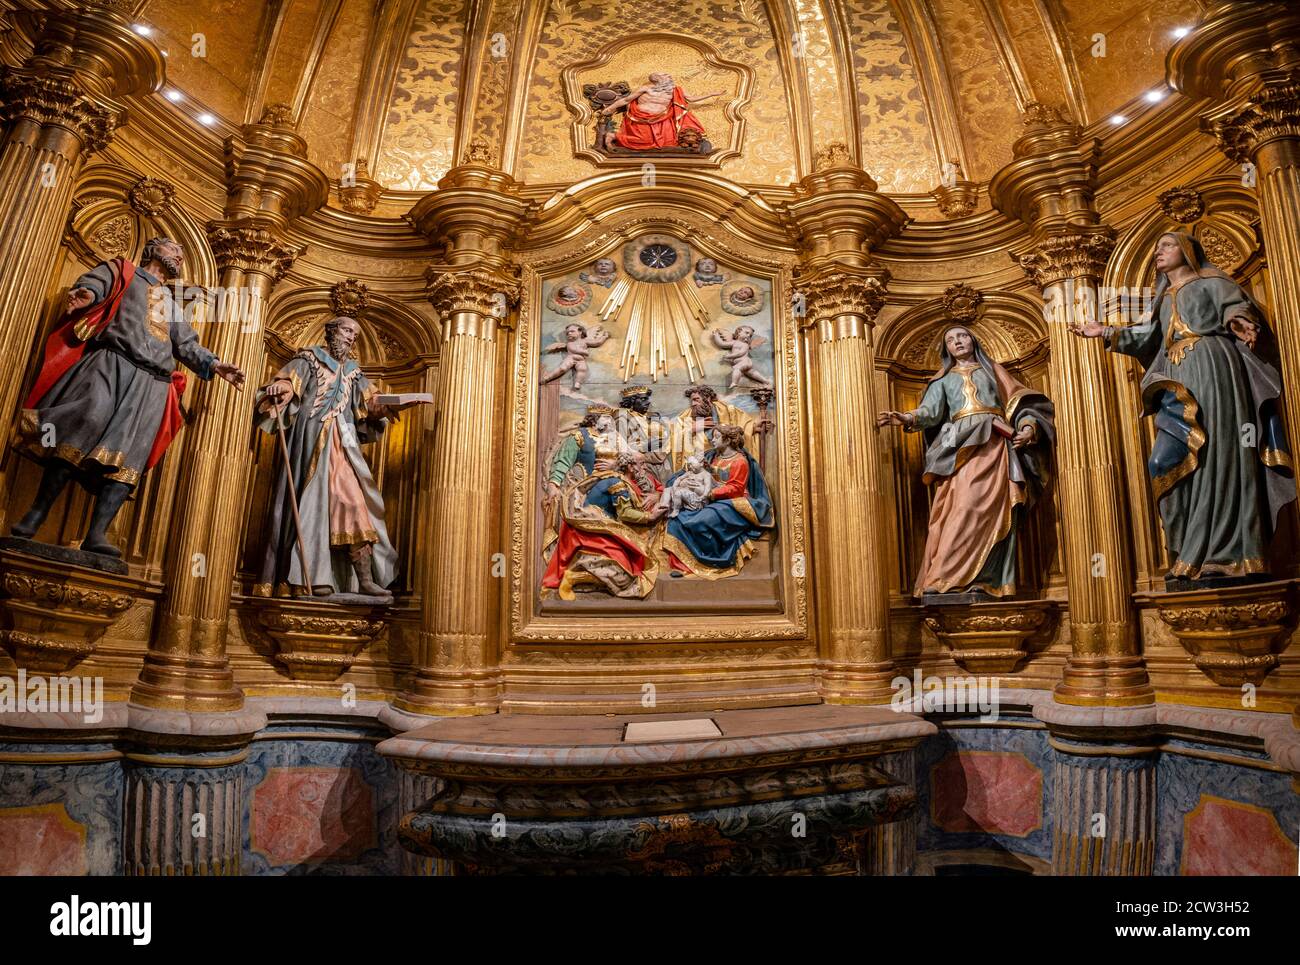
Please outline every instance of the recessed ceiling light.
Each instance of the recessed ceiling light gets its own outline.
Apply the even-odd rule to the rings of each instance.
[[[133,24],[133,30],[138,34],[146,37],[152,34],[153,30],[150,26],[142,24]]]
[[[1164,99],[1166,95],[1164,90],[1149,90],[1145,95],[1145,99],[1151,103],[1156,103]]]
[[[1173,30],[1173,37],[1180,39],[1188,35],[1191,31],[1191,27],[1179,27]]]
[[[182,93],[174,89],[170,89],[166,91],[164,96],[170,101],[174,103],[179,103],[182,99]]]
[[[197,116],[197,120],[201,123],[208,126],[212,125],[216,122],[216,118],[212,115],[208,113],[202,113]]]
[[[1123,115],[1117,114],[1110,117],[1110,122],[1115,125],[1120,125],[1126,122],[1127,118]]]

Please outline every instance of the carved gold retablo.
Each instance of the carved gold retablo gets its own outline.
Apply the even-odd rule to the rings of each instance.
[[[1244,683],[1259,685],[1279,663],[1277,644],[1294,610],[1292,594],[1293,580],[1272,583],[1171,593],[1150,594],[1146,598],[1155,603],[1159,617],[1168,626],[1201,671],[1220,686],[1239,687]]]
[[[954,661],[965,670],[979,674],[997,674],[1014,672],[1028,655],[1028,640],[1046,627],[1055,605],[1049,601],[998,601],[1000,602],[926,606],[926,625],[949,650]]]

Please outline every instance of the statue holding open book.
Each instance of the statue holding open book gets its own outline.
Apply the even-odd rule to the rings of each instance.
[[[384,396],[370,383],[351,354],[361,327],[355,317],[337,316],[325,325],[325,344],[301,349],[258,394],[259,429],[277,435],[277,473],[272,497],[270,534],[256,591],[259,595],[313,595],[318,597],[392,599],[388,587],[395,577],[396,554],[387,535],[382,497],[360,447],[377,440],[400,409],[433,401],[427,394]]]

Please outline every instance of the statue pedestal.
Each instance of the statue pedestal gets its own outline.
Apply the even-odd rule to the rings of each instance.
[[[63,674],[91,654],[108,629],[139,600],[158,597],[162,589],[124,575],[127,565],[100,555],[24,540],[8,538],[0,542],[0,637],[18,667],[34,673]],[[114,564],[112,568],[87,566],[82,556]]]
[[[940,603],[923,597],[927,626],[949,650],[954,661],[965,670],[977,674],[1013,673],[1028,655],[1028,640],[1046,627],[1056,604],[1041,600],[1017,600],[963,603],[946,600]]]
[[[254,598],[259,624],[274,641],[278,650],[276,660],[293,680],[327,682],[336,680],[349,670],[362,649],[386,627],[386,611],[392,601],[352,594],[336,594],[327,598]],[[337,602],[340,598],[356,601],[347,603]]]
[[[937,728],[921,718],[883,708],[819,705],[692,714],[561,717],[499,715],[444,719],[383,742],[377,749],[404,769],[436,778],[434,795],[401,819],[400,837],[407,850],[453,862],[457,874],[617,874],[684,875],[812,873],[864,873],[870,868],[871,829],[910,817],[916,806],[915,789],[883,768],[882,757],[909,751]]]
[[[1138,603],[1153,603],[1161,619],[1192,657],[1197,668],[1221,686],[1238,687],[1245,683],[1259,685],[1279,663],[1277,645],[1294,613],[1293,580],[1278,581],[1176,592],[1137,594]]]

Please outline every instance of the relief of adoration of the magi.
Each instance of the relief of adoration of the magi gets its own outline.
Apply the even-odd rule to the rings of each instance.
[[[643,235],[582,269],[544,283],[539,370],[539,496],[542,518],[542,599],[710,600],[718,597],[713,581],[734,580],[739,597],[770,597],[775,564],[777,453],[773,435],[775,361],[770,283],[729,269],[670,235]]]

